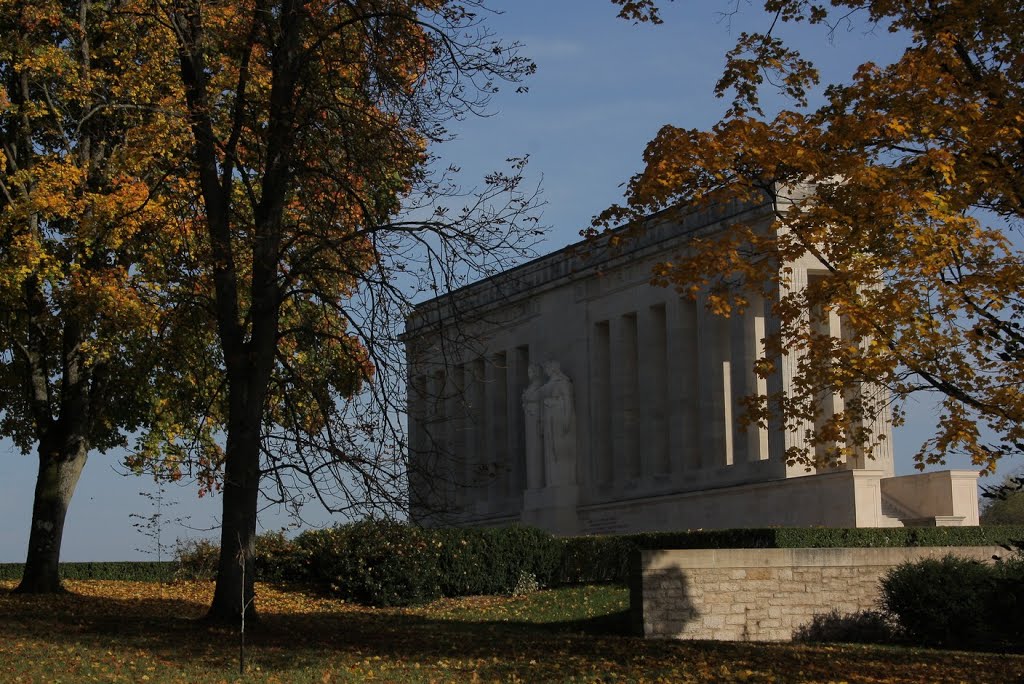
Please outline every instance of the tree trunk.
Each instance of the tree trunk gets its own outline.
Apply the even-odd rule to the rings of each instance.
[[[53,448],[46,443],[41,443],[38,450],[39,466],[34,498],[29,545],[21,582],[16,591],[27,593],[55,593],[64,591],[59,574],[59,560],[65,519],[69,505],[87,458],[87,445],[80,439],[67,444],[61,441],[61,447]]]
[[[260,473],[259,465],[260,453],[259,417],[247,416],[229,422],[223,493],[223,514],[220,552],[214,597],[206,618],[210,622],[235,625],[240,623],[244,601],[246,622],[255,622],[257,616],[254,598],[255,563],[255,542]]]

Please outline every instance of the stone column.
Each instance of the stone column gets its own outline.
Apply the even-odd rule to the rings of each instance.
[[[883,477],[894,477],[893,443],[892,434],[892,423],[887,401],[876,400],[881,402],[883,409],[867,424],[872,435],[884,435],[885,439],[878,443],[874,451],[872,460],[865,460],[864,468],[883,470]],[[883,398],[888,398],[888,389],[880,385],[872,385],[861,391],[870,391],[882,394]]]
[[[523,411],[524,423],[524,450],[526,469],[527,491],[537,491],[544,487],[545,480],[543,434],[543,398],[541,390],[544,383],[543,373],[539,364],[531,358],[527,370],[527,386],[520,396],[520,405]]]
[[[409,378],[407,417],[408,438],[413,458],[418,458],[426,449],[425,444],[424,421],[427,413],[426,406],[426,379],[424,375],[414,375]]]
[[[755,372],[754,366],[757,361],[765,356],[764,339],[766,334],[764,298],[759,294],[751,294],[750,304],[744,315],[745,330],[744,334],[747,341],[744,369],[747,380],[746,385],[748,394],[764,397],[767,393],[767,381]],[[749,424],[747,428],[747,459],[751,461],[766,460],[769,454],[768,439],[768,428],[755,424]]]
[[[746,411],[744,401],[747,397],[765,394],[766,388],[763,379],[758,378],[754,370],[756,359],[763,355],[764,320],[762,299],[758,294],[753,294],[747,307],[742,314],[734,313],[730,320],[731,348],[731,406],[733,463],[758,461],[767,454],[767,430],[761,428],[755,423],[746,423]]]
[[[815,307],[808,314],[811,331],[816,334],[836,339],[842,338],[838,314],[833,309],[823,310],[819,307]],[[822,391],[818,398],[818,408],[820,412],[815,423],[815,428],[819,429],[828,421],[843,411],[844,403],[842,395],[838,393]],[[841,445],[834,442],[816,444],[814,450],[815,459],[822,460],[827,458],[829,452],[836,447]],[[816,281],[820,281],[830,276],[820,273],[807,273],[807,286]]]
[[[792,386],[798,363],[805,351],[799,350],[783,356],[782,361],[782,383],[784,392],[788,392]],[[793,266],[788,287],[784,285],[782,289],[782,295],[785,296],[790,291],[800,291],[806,287],[807,279],[807,272],[805,268]],[[794,430],[784,430],[784,448],[787,449],[791,447],[804,448],[806,444],[805,431],[809,425],[801,424]],[[807,474],[805,466],[798,464],[791,466],[787,464],[786,468],[788,476],[797,476]],[[804,316],[809,325],[809,313]]]
[[[727,428],[727,401],[726,388],[730,370],[727,356],[727,320],[706,310],[703,296],[698,303],[699,354],[699,379],[700,413],[702,431],[701,450],[701,465],[704,470],[723,466],[731,461],[731,440]]]
[[[750,368],[747,362],[750,344],[747,338],[746,313],[740,314],[734,310],[728,320],[729,348],[728,354],[729,364],[729,373],[727,391],[729,395],[727,406],[727,422],[730,446],[727,451],[730,455],[728,462],[730,464],[746,462],[747,458],[747,439],[746,428],[740,419],[744,414],[743,399],[750,391],[748,387],[748,375]]]
[[[768,423],[767,438],[768,447],[767,458],[781,465],[773,466],[773,472],[779,472],[778,468],[785,469],[785,450],[787,446],[787,436],[783,418],[777,409],[777,405],[771,405]],[[770,397],[779,397],[784,389],[784,378],[789,361],[788,356],[775,356],[775,371],[765,381],[766,391]],[[780,329],[780,323],[771,310],[774,302],[766,299],[763,303],[764,321],[766,336],[778,336]]]
[[[683,393],[686,380],[683,370],[680,303],[678,298],[672,298],[667,302],[665,310],[666,356],[666,407],[668,470],[670,474],[675,475],[681,473],[685,466],[683,458],[685,435]]]

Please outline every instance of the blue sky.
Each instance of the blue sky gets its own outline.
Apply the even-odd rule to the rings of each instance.
[[[445,164],[461,166],[466,184],[500,166],[504,158],[530,154],[529,179],[541,184],[545,201],[543,223],[550,230],[539,252],[552,251],[576,240],[593,215],[622,198],[621,184],[640,168],[644,146],[664,123],[691,128],[708,128],[723,114],[727,104],[712,95],[725,55],[740,30],[764,30],[771,21],[749,4],[740,1],[741,14],[726,22],[719,13],[734,5],[730,0],[664,3],[664,26],[634,25],[615,19],[616,9],[606,0],[494,0],[488,4],[500,12],[487,20],[498,37],[521,42],[539,67],[525,94],[499,93],[487,118],[463,121],[450,127],[460,138],[435,150]],[[138,493],[155,489],[149,479],[117,475],[117,455],[92,455],[72,503],[65,534],[62,558],[69,561],[139,559],[149,557],[135,550],[149,542],[132,527],[131,513],[148,514],[149,502]],[[899,41],[883,31],[865,32],[865,26],[852,26],[828,38],[822,30],[803,28],[791,31],[794,42],[821,67],[824,82],[842,80],[865,60],[883,61],[898,55]],[[36,464],[34,455],[22,456],[6,441],[0,441],[3,475],[0,486],[0,562],[23,561],[27,540]],[[171,517],[190,516],[191,529],[170,527],[165,532],[166,537],[213,536],[220,502],[216,495],[197,500],[194,487],[169,487],[169,497],[179,503],[168,512]],[[896,433],[897,473],[912,473],[911,457],[930,430],[931,412],[926,404],[913,402],[907,425]],[[277,530],[289,521],[272,508],[261,514],[261,527]],[[311,518],[321,523],[327,520],[311,511]],[[1003,465],[1003,473],[1020,464]]]

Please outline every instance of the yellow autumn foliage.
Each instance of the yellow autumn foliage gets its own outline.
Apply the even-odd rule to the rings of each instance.
[[[824,30],[846,17],[863,18],[905,42],[902,54],[891,64],[864,63],[845,83],[832,84],[822,94],[823,105],[810,106],[808,96],[818,84],[818,70],[772,31],[741,35],[728,57],[716,94],[733,98],[726,116],[707,132],[666,125],[646,147],[643,170],[629,181],[626,204],[609,208],[595,221],[595,230],[658,212],[682,212],[725,201],[767,202],[776,209],[773,230],[756,232],[744,226],[694,242],[689,253],[657,269],[653,280],[691,295],[709,289],[716,314],[742,308],[743,292],[759,291],[771,300],[782,327],[765,341],[768,355],[795,354],[800,358],[794,393],[753,402],[755,415],[782,412],[791,430],[808,423],[820,425],[805,451],[788,454],[792,460],[812,462],[814,445],[833,441],[841,430],[824,418],[818,397],[824,388],[855,394],[860,387],[885,386],[898,400],[923,391],[940,397],[935,436],[916,453],[919,467],[961,452],[983,471],[991,471],[1001,456],[1024,450],[1024,257],[1017,231],[1024,216],[1024,58],[1024,30],[1018,3],[958,0],[941,1],[834,0],[830,3],[774,0],[763,5],[779,26],[788,23]],[[805,323],[808,311],[830,309],[843,317],[845,342],[840,344],[816,338]],[[827,277],[795,290],[778,264],[810,258]],[[882,399],[846,407],[846,415],[834,419],[852,426],[887,409]],[[789,107],[769,116],[761,108],[760,93],[770,83],[789,99]],[[811,189],[789,202],[793,188]],[[849,428],[844,439],[856,442],[856,431]]]

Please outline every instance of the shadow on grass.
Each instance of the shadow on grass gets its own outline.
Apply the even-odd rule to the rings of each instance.
[[[520,629],[525,631],[541,633],[563,633],[582,634],[594,636],[630,636],[630,614],[628,610],[623,610],[608,614],[571,620],[538,623],[532,622],[494,622],[488,623],[505,625],[512,629]]]
[[[996,667],[992,656],[906,649],[667,641],[647,641],[628,636],[628,612],[620,610],[585,618],[537,623],[528,620],[437,617],[398,610],[375,611],[341,606],[332,611],[265,612],[259,629],[246,635],[252,660],[266,671],[284,672],[377,658],[390,663],[418,663],[426,667],[448,660],[471,664],[473,672],[484,681],[508,681],[515,676],[524,681],[561,681],[585,672],[587,681],[606,676],[614,680],[629,672],[642,673],[646,679],[728,681],[738,672],[751,672],[780,677],[779,681],[830,680],[841,674],[871,681],[974,681],[980,666],[990,681],[1013,681],[991,675],[1024,669],[1024,657]],[[207,608],[200,595],[193,600],[177,597],[126,598],[73,594],[50,597],[16,595],[0,589],[0,641],[34,640],[53,646],[56,653],[75,645],[122,652],[144,651],[170,667],[228,671],[237,657],[238,634],[232,629],[210,627],[198,621]]]
[[[539,657],[560,655],[562,648],[551,641],[554,635],[625,635],[628,624],[627,611],[581,619],[536,623],[527,621],[433,618],[397,610],[366,610],[358,608],[336,612],[261,613],[259,625],[247,624],[247,641],[251,650],[260,654],[260,660],[275,667],[294,667],[322,656],[325,649],[404,658],[459,657],[484,658],[503,651],[519,652],[525,644]],[[234,657],[238,629],[209,625],[202,620],[207,607],[204,602],[179,598],[91,596],[71,591],[57,595],[24,595],[0,587],[0,632],[6,639],[40,639],[57,646],[85,644],[99,648],[142,649],[165,661],[183,663],[208,662],[222,664],[225,656]]]

